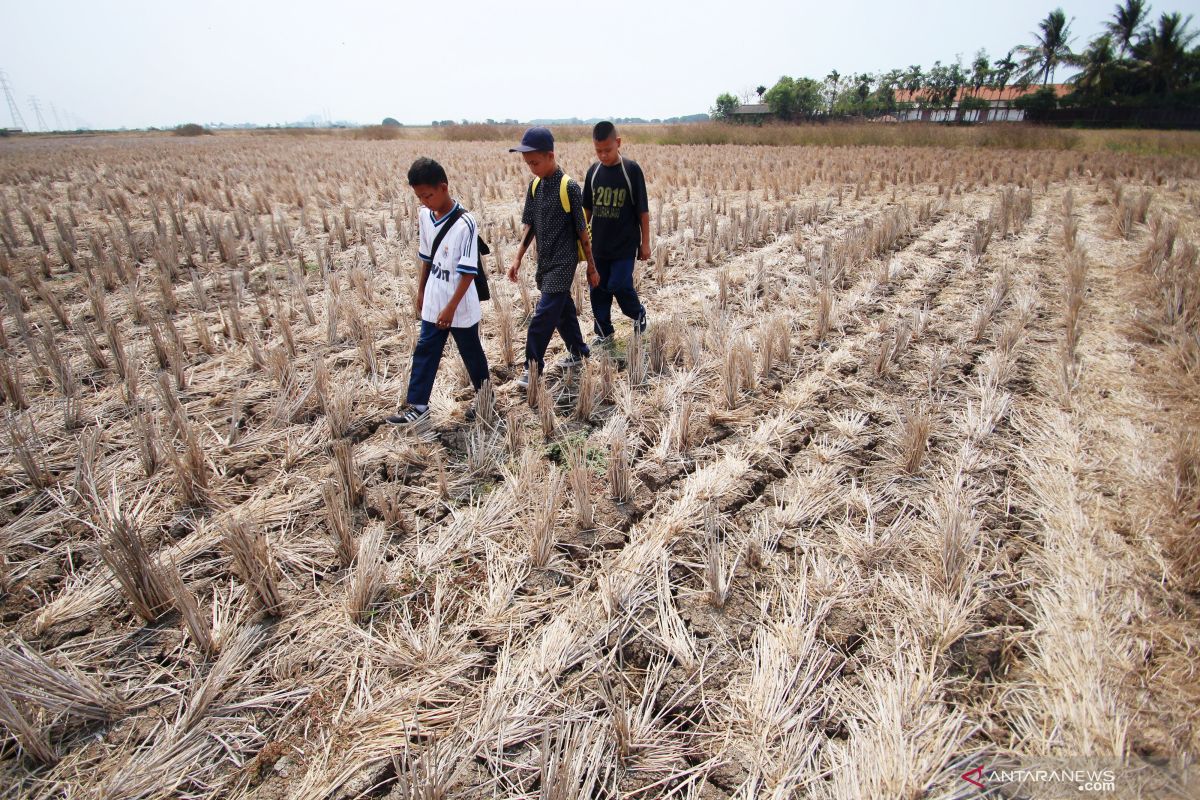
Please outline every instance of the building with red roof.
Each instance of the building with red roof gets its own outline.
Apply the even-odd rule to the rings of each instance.
[[[1056,97],[1060,99],[1073,91],[1074,87],[1068,84],[1048,84],[1044,87],[1035,84],[1027,87],[1013,85],[998,89],[990,87],[981,87],[978,91],[969,86],[960,88],[954,100],[948,108],[940,104],[936,107],[928,106],[928,90],[921,89],[914,92],[904,89],[895,89],[895,101],[900,104],[910,104],[915,107],[898,112],[897,116],[903,121],[930,121],[935,122],[954,121],[973,122],[1020,121],[1024,119],[1024,111],[1013,106],[1018,98],[1035,93],[1045,88],[1053,90]],[[969,108],[959,113],[960,104],[967,98],[977,98],[988,103],[987,108]]]

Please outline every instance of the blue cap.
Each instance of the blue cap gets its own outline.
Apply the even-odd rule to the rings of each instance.
[[[537,151],[554,152],[554,139],[550,130],[546,127],[536,126],[526,130],[519,145],[509,149],[509,152],[532,152]]]

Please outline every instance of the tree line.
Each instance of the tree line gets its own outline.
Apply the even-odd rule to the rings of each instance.
[[[1123,0],[1099,33],[1076,52],[1070,21],[1059,7],[1039,22],[1031,43],[1016,46],[995,61],[982,48],[968,65],[958,59],[948,64],[937,61],[927,69],[917,65],[885,72],[843,75],[834,69],[822,80],[782,76],[773,86],[759,86],[756,93],[774,117],[784,120],[826,117],[872,116],[912,109],[950,109],[958,99],[959,114],[990,105],[981,95],[983,89],[1002,90],[1013,85],[1024,91],[1013,103],[1015,108],[1036,109],[1071,107],[1195,108],[1200,105],[1200,47],[1194,46],[1198,33],[1189,29],[1192,18],[1173,11],[1153,19],[1151,6],[1144,0]],[[737,97],[727,92],[718,96],[710,114],[717,119],[732,120],[740,104]],[[1067,81],[1071,91],[1061,98],[1050,85],[1059,69],[1067,66],[1079,70]],[[1038,83],[1041,90],[1027,91]]]

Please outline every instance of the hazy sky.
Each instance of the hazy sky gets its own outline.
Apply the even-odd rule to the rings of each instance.
[[[622,116],[664,117],[707,111],[718,93],[772,83],[781,75],[822,77],[836,67],[842,74],[970,58],[982,46],[995,59],[1030,36],[1054,0],[956,1],[840,0],[822,3],[757,0],[671,2],[608,0],[579,4],[560,2],[398,2],[282,0],[0,0],[0,68],[7,73],[26,123],[37,126],[28,96],[38,96],[48,126],[55,126],[51,103],[66,124],[66,110],[95,127],[171,125],[189,121],[273,123],[328,113],[332,118],[374,123],[389,115],[412,125],[436,119]],[[1116,0],[1073,0],[1064,5],[1079,50],[1100,28]],[[1200,11],[1200,0],[1154,2],[1154,11]],[[0,124],[11,125],[7,105],[0,104]]]

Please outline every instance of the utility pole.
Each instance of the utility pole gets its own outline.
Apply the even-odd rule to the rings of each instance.
[[[62,122],[61,122],[56,106],[51,102],[51,107],[52,115],[54,119],[55,126],[55,130],[58,131],[63,130]]]
[[[47,126],[41,113],[39,102],[36,96],[31,95],[29,98],[29,105],[33,110],[41,131],[47,131]]]
[[[23,130],[27,128],[24,120],[19,110],[6,74],[0,69],[0,86],[3,89],[9,110],[13,126]]]

